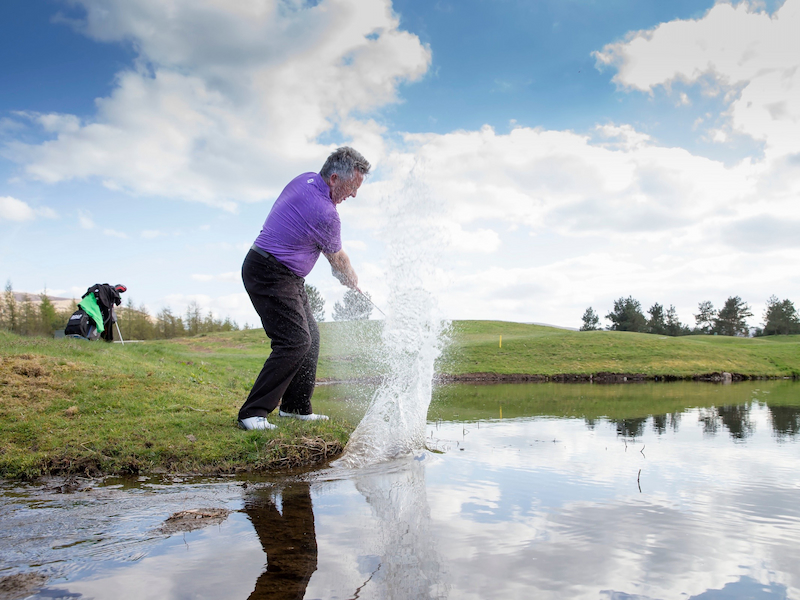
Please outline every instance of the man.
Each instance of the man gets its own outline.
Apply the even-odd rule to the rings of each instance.
[[[270,339],[272,350],[238,416],[239,427],[247,430],[276,428],[267,419],[267,415],[280,405],[279,416],[308,420],[327,420],[327,416],[312,413],[311,398],[314,389],[319,348],[319,332],[306,295],[304,278],[312,269],[321,252],[328,258],[334,275],[345,286],[357,289],[358,279],[342,246],[337,205],[356,194],[371,165],[360,153],[349,147],[340,147],[330,155],[319,173],[304,173],[290,182],[276,200],[260,233],[245,259],[242,270],[244,285]]]

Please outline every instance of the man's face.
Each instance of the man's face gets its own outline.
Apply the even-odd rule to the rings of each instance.
[[[364,178],[363,174],[355,170],[351,178],[347,179],[341,178],[337,173],[331,174],[329,183],[330,191],[330,195],[333,202],[337,205],[350,197],[356,197],[358,189],[362,183]]]

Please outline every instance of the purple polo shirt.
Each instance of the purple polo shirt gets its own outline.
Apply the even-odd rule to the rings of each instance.
[[[298,276],[305,277],[313,268],[321,252],[334,253],[342,249],[339,215],[333,202],[330,197],[330,188],[318,173],[309,172],[298,176],[287,185],[276,200],[264,224],[260,234],[255,241],[255,245],[271,254]]]

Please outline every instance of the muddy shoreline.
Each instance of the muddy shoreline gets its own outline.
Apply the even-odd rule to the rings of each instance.
[[[500,383],[577,383],[622,384],[653,382],[667,382],[690,381],[716,383],[735,382],[753,380],[797,380],[799,376],[771,376],[721,372],[686,375],[662,374],[655,375],[651,374],[623,372],[601,372],[590,374],[565,373],[552,375],[517,373],[476,372],[461,374],[438,374],[434,376],[434,384],[463,383],[487,384]],[[378,377],[346,379],[322,378],[317,380],[318,385],[345,384],[350,383],[379,384],[382,379]]]

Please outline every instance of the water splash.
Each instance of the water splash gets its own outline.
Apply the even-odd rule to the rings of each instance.
[[[424,599],[447,598],[449,594],[448,574],[443,567],[435,539],[431,532],[430,510],[427,498],[424,463],[414,459],[405,459],[394,469],[382,469],[378,472],[362,471],[362,475],[355,478],[356,489],[364,496],[376,521],[377,539],[372,551],[379,561],[373,572],[373,597],[405,599]]]
[[[413,173],[399,192],[387,196],[384,209],[389,219],[382,236],[387,245],[389,298],[382,336],[382,357],[388,372],[372,398],[366,414],[352,435],[343,456],[336,464],[345,467],[359,467],[404,455],[424,447],[426,417],[431,398],[435,361],[442,351],[447,323],[441,315],[436,298],[436,290],[442,278],[437,266],[447,239],[443,224],[441,204],[434,201],[424,183]]]

